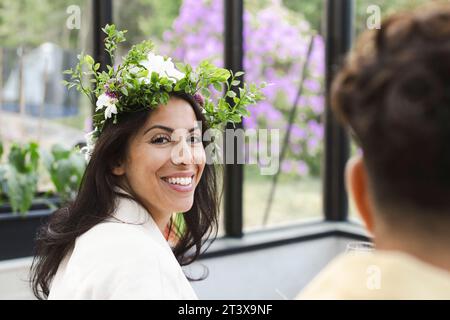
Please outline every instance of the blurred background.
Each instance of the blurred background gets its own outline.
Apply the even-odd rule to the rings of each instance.
[[[95,55],[99,48],[99,27],[107,22],[127,31],[127,41],[120,48],[118,56],[124,55],[131,45],[145,39],[154,41],[159,52],[196,66],[202,59],[209,58],[219,66],[230,67],[229,61],[241,61],[246,81],[271,83],[264,91],[268,99],[250,108],[251,116],[244,120],[243,127],[247,129],[280,129],[280,146],[286,145],[277,175],[261,175],[259,152],[269,152],[252,139],[246,139],[247,164],[226,169],[224,178],[227,182],[219,233],[221,237],[204,256],[203,264],[210,267],[210,279],[196,286],[201,298],[290,298],[328,261],[342,249],[346,239],[367,239],[352,205],[348,203],[342,180],[342,166],[348,156],[359,151],[347,137],[340,139],[330,133],[334,120],[326,111],[328,85],[339,61],[351,45],[353,39],[384,15],[422,5],[426,0],[339,0],[335,1],[317,0],[139,0],[128,1],[60,0],[0,0],[0,127],[0,164],[17,166],[9,155],[15,150],[21,150],[25,162],[32,164],[12,177],[2,176],[0,168],[0,239],[0,298],[28,297],[25,284],[17,279],[28,263],[34,228],[58,205],[74,196],[84,168],[78,154],[70,150],[84,140],[84,134],[92,129],[90,120],[92,107],[87,99],[74,90],[67,91],[61,82],[66,78],[61,71],[75,66],[77,54],[81,51]],[[248,291],[241,280],[252,278],[261,282],[262,290]],[[248,266],[235,284],[225,276],[243,264]],[[228,53],[227,46],[242,38],[238,57]],[[298,273],[299,280],[283,289],[289,278]],[[236,21],[242,24],[241,34],[233,34]],[[329,187],[332,178],[336,176],[338,188]],[[280,278],[268,279],[270,274],[280,274]],[[281,283],[279,290],[271,281]],[[23,182],[14,186],[11,180]],[[336,160],[340,165],[330,166]],[[267,264],[265,270],[257,268]]]

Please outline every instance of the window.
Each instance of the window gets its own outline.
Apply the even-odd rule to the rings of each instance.
[[[244,5],[244,68],[246,72],[246,79],[257,82],[265,81],[269,84],[265,90],[266,100],[250,108],[251,116],[244,120],[248,153],[244,173],[244,226],[246,230],[301,221],[307,219],[322,217],[321,172],[323,153],[323,125],[325,66],[324,38],[320,33],[321,15],[305,15],[301,6],[292,1],[257,1],[245,0]],[[299,93],[302,77],[304,82]],[[269,137],[266,144],[264,135]],[[311,51],[308,57],[308,50],[311,45]],[[254,131],[257,137],[250,135]],[[289,127],[289,137],[286,142]]]
[[[84,132],[90,129],[91,107],[88,101],[74,90],[68,91],[61,82],[66,78],[61,71],[73,67],[77,62],[76,55],[82,51],[87,51],[92,42],[90,6],[91,2],[87,0],[37,1],[3,1],[1,5],[0,18],[0,36],[1,40],[0,57],[0,138],[7,150],[12,143],[38,142],[42,148],[48,149],[55,144],[71,147],[84,140]],[[40,181],[39,190],[46,190],[50,179]]]

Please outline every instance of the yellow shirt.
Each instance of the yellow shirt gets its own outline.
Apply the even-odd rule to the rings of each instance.
[[[450,299],[450,272],[433,266],[403,252],[383,251],[376,251],[372,253],[357,253],[343,254],[334,259],[295,299],[421,299]]]

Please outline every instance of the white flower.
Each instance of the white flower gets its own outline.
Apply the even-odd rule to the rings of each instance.
[[[81,148],[80,152],[83,154],[84,154],[86,162],[89,162],[93,152],[93,147],[90,147],[86,146],[82,148]]]
[[[85,135],[86,144],[89,146],[94,145],[96,140],[96,137],[95,139],[94,135],[97,130],[97,129],[94,130],[86,134]]]
[[[85,135],[86,145],[85,147],[81,148],[80,152],[85,155],[86,162],[89,162],[94,149],[96,140],[97,140],[94,136],[94,135],[97,130],[97,128],[94,128],[96,129],[90,132]]]
[[[96,105],[97,106],[96,111],[100,110],[106,107],[105,114],[105,119],[111,118],[112,114],[117,114],[117,109],[116,104],[118,101],[116,97],[113,94],[109,93],[102,93],[98,98]]]
[[[186,75],[176,69],[174,64],[169,57],[166,61],[163,56],[157,55],[156,56],[153,52],[149,52],[147,56],[147,60],[142,61],[139,63],[148,70],[149,76],[151,76],[152,72],[156,72],[160,77],[164,77],[173,78],[179,80],[183,78]]]
[[[179,71],[175,68],[175,66],[171,60],[171,58],[167,58],[169,59],[165,61],[165,72],[169,78],[174,78],[177,80],[181,80],[183,77],[184,79],[185,74]]]

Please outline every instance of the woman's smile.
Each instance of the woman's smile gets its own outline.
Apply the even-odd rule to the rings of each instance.
[[[183,193],[192,192],[195,188],[195,177],[196,177],[195,173],[191,171],[181,172],[174,173],[170,175],[164,176],[160,178],[166,186],[168,186],[172,190]]]

